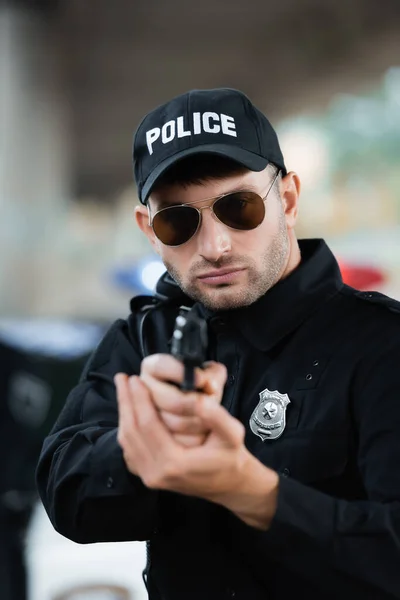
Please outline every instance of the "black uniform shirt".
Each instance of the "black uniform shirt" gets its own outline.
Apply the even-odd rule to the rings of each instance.
[[[117,372],[138,373],[142,356],[138,330],[142,330],[150,351],[167,352],[178,304],[171,302],[150,311],[140,327],[136,306],[127,321],[117,321],[97,349],[79,384],[71,393],[55,427],[45,441],[37,473],[39,492],[55,528],[67,537],[82,542],[150,539],[149,591],[151,600],[193,600],[233,598],[237,600],[290,600],[294,597],[320,600],[337,598],[372,599],[400,598],[400,388],[398,377],[400,358],[400,304],[380,294],[359,292],[343,285],[337,263],[322,240],[301,240],[302,261],[299,267],[252,306],[217,314],[195,305],[207,320],[211,343],[209,357],[227,365],[228,377],[223,399],[224,407],[246,425],[246,446],[263,463],[280,473],[278,508],[270,529],[264,533],[248,526],[224,508],[197,498],[150,490],[127,471],[116,438],[118,416],[112,376]],[[248,425],[262,393],[276,392],[290,400],[285,411],[286,425],[278,439],[262,439]]]

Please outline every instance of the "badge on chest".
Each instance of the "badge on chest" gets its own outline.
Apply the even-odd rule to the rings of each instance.
[[[282,394],[277,391],[271,391],[266,388],[259,394],[260,398],[259,402],[252,414],[249,421],[250,427],[254,434],[258,435],[263,441],[268,440],[273,440],[279,438],[282,434],[286,425],[286,409],[290,401],[288,394]]]

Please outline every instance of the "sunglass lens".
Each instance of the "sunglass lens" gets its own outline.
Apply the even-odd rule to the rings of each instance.
[[[199,223],[199,213],[195,208],[187,206],[173,206],[160,211],[154,216],[153,223],[153,229],[156,235],[163,244],[171,246],[177,246],[186,242],[196,233]]]
[[[250,230],[255,228],[262,223],[265,215],[265,208],[263,199],[259,195],[254,192],[237,192],[225,196],[217,200],[214,204],[213,209],[215,214],[220,221],[229,227],[239,230]]]

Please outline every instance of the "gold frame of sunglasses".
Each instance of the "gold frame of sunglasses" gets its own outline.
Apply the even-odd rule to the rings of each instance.
[[[205,209],[210,209],[217,221],[229,228],[238,231],[251,231],[261,225],[265,217],[265,202],[277,179],[280,173],[280,169],[278,169],[269,186],[265,196],[259,194],[253,190],[248,190],[244,189],[231,191],[221,195],[202,199],[191,202],[176,204],[164,207],[158,210],[152,217],[150,207],[148,205],[149,219],[149,224],[158,240],[163,244],[169,247],[178,247],[184,245],[192,239],[200,229],[202,221],[202,211]],[[245,194],[245,193],[254,195],[262,201],[264,208],[264,214],[262,218],[257,224],[252,227],[235,227],[223,221],[214,210],[214,207],[217,202],[223,199],[236,194]],[[159,236],[154,226],[154,220],[159,214],[179,208],[187,208],[195,210],[198,216],[197,226],[186,240],[177,244],[169,244],[163,241]],[[193,205],[202,202],[212,201],[212,202],[206,206],[199,208]]]

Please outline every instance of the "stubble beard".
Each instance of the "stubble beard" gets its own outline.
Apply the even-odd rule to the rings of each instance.
[[[201,264],[193,266],[196,273],[204,272],[208,267],[213,269],[232,266],[246,269],[247,281],[241,284],[236,291],[234,284],[222,284],[208,290],[200,286],[197,278],[190,278],[187,282],[171,263],[165,262],[166,269],[186,295],[213,311],[222,310],[231,310],[251,305],[255,302],[278,282],[284,269],[288,257],[289,247],[289,239],[283,210],[280,215],[278,231],[272,239],[271,244],[262,257],[261,268],[253,261],[247,260],[245,264],[241,257],[230,257],[221,261],[205,264],[203,260]]]

